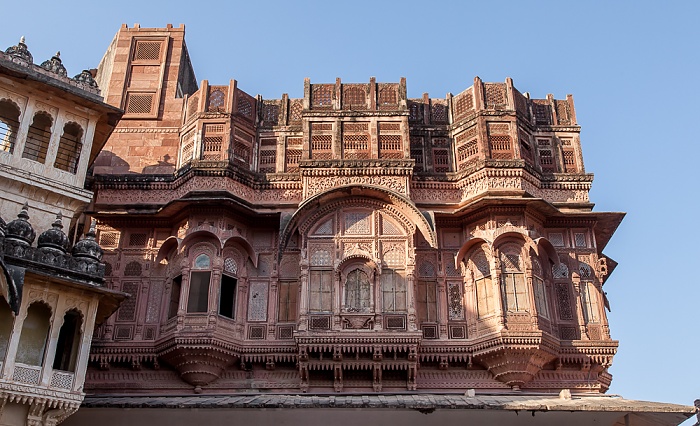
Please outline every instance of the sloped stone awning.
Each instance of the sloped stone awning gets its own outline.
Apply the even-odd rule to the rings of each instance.
[[[671,404],[629,400],[613,396],[575,396],[570,399],[561,399],[556,395],[478,395],[471,397],[460,394],[419,394],[325,395],[240,394],[234,395],[152,396],[88,396],[79,411],[62,424],[69,426],[95,425],[107,426],[128,424],[132,426],[160,424],[177,425],[203,424],[212,425],[234,424],[319,425],[367,425],[484,424],[581,426],[594,424],[615,426],[678,425],[696,413],[696,407]]]

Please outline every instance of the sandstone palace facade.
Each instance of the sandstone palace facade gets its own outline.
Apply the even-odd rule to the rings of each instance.
[[[456,96],[407,98],[406,82],[326,83],[304,82],[304,98],[265,99],[246,93],[235,79],[222,86],[196,81],[184,39],[184,27],[155,29],[122,26],[103,59],[95,77],[106,102],[124,110],[123,117],[94,163],[90,188],[96,193],[86,212],[97,220],[97,240],[104,250],[105,286],[132,295],[94,334],[85,390],[98,393],[269,392],[336,392],[509,390],[606,392],[612,379],[608,371],[618,344],[609,334],[603,285],[616,264],[602,252],[624,214],[594,211],[588,193],[594,176],[585,170],[573,99],[533,99],[507,79],[505,83],[486,83],[477,78]]]

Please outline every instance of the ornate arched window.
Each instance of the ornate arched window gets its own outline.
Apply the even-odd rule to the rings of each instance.
[[[26,141],[22,157],[31,160],[41,163],[45,162],[51,135],[51,128],[53,120],[49,114],[44,112],[38,112],[34,117],[31,125],[28,130]]]
[[[219,315],[229,318],[235,319],[236,292],[237,288],[237,283],[238,267],[235,259],[231,257],[224,258],[224,269],[222,275],[221,283],[219,291],[219,302],[218,311]]]
[[[63,323],[59,332],[58,340],[53,365],[53,369],[71,372],[75,372],[79,352],[82,322],[82,316],[77,310],[73,309],[64,314]]]
[[[46,304],[39,302],[34,302],[28,308],[26,317],[24,320],[20,337],[16,358],[16,362],[28,365],[37,366],[41,366],[43,363],[47,344],[51,318],[51,309]]]
[[[193,260],[191,275],[190,274],[189,292],[187,308],[187,313],[207,312],[208,308],[208,297],[211,278],[211,258],[206,254],[200,254]]]
[[[75,174],[76,172],[82,149],[82,142],[83,130],[78,124],[70,122],[66,124],[63,129],[63,132],[60,138],[58,149],[53,167]]]
[[[504,303],[504,308],[509,312],[523,312],[529,310],[529,301],[523,266],[521,260],[520,247],[516,245],[507,245],[500,248],[501,274],[501,290]]]
[[[5,99],[0,100],[0,151],[3,151],[13,153],[19,126],[20,109],[15,104]]]
[[[360,268],[357,268],[350,271],[347,275],[345,282],[345,312],[369,312],[371,301],[371,289],[370,278],[366,272]]]
[[[12,311],[9,305],[4,298],[5,297],[0,296],[0,363],[4,362],[8,347],[14,321]]]
[[[532,276],[533,288],[535,303],[535,307],[539,316],[549,319],[549,313],[543,269],[538,258],[534,257],[532,259]]]
[[[468,268],[471,272],[474,282],[474,286],[476,294],[477,304],[477,312],[478,318],[483,318],[495,314],[495,300],[491,274],[490,265],[485,252],[482,248],[477,248],[471,255],[467,263]]]

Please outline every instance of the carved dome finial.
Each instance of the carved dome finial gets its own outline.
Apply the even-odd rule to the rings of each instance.
[[[38,248],[42,249],[57,250],[63,253],[67,253],[70,243],[69,239],[62,230],[63,229],[62,218],[62,213],[60,212],[56,215],[56,219],[53,223],[51,228],[43,232],[38,239]]]
[[[6,49],[5,53],[19,58],[24,60],[32,64],[33,64],[33,57],[29,51],[25,42],[25,38],[26,37],[22,36],[19,42],[16,46],[12,46]]]
[[[67,76],[67,72],[65,67],[64,67],[60,58],[60,51],[57,51],[55,55],[50,59],[43,62],[40,66],[48,71],[55,73],[62,76]]]
[[[90,227],[84,238],[76,243],[73,248],[72,253],[74,257],[91,259],[98,262],[101,261],[103,255],[103,251],[96,240],[96,220],[92,219]]]
[[[36,234],[32,226],[28,221],[29,217],[28,212],[28,204],[26,201],[18,216],[19,217],[6,225],[6,238],[16,240],[26,245],[31,245],[35,238]]]
[[[91,72],[88,70],[83,70],[82,72],[74,77],[73,80],[87,85],[94,88],[98,88],[98,87],[97,83],[93,77]]]

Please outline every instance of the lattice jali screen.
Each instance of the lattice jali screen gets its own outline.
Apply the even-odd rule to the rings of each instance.
[[[267,101],[263,101],[263,126],[267,127],[272,126],[278,125],[280,108],[279,101]]]
[[[534,165],[534,157],[532,147],[530,143],[530,137],[527,133],[523,132],[519,132],[520,146],[521,157],[526,160],[527,164]]]
[[[128,114],[151,114],[153,109],[153,103],[155,94],[151,93],[128,93],[126,102],[125,111]]]
[[[311,158],[316,159],[332,159],[332,144],[333,136],[330,134],[323,134],[319,135],[311,135]]]
[[[277,327],[277,338],[280,340],[289,340],[293,339],[294,325],[281,325]]]
[[[255,99],[246,93],[239,89],[236,89],[235,93],[236,105],[236,112],[251,120],[253,119],[253,113],[255,105]]]
[[[450,171],[449,160],[449,153],[447,149],[433,149],[433,170],[438,173],[445,173]]]
[[[394,84],[380,84],[379,87],[377,105],[380,110],[385,110],[396,109],[398,102],[398,86]]]
[[[570,149],[563,149],[562,151],[563,157],[563,161],[565,172],[569,173],[570,172],[576,172],[578,171],[576,163],[575,154],[574,150],[569,148]]]
[[[369,146],[369,134],[343,134],[343,157],[349,159],[367,159],[370,157]]]
[[[464,339],[467,337],[466,328],[464,325],[451,325],[449,328],[449,338],[452,339]]]
[[[331,316],[324,316],[312,315],[309,319],[309,328],[313,330],[330,330],[331,326]]]
[[[312,108],[317,109],[328,109],[332,108],[333,102],[333,94],[335,87],[334,85],[313,85],[312,90]]]
[[[408,101],[409,117],[409,121],[415,122],[422,121],[423,117],[422,111],[423,107],[422,103],[417,102],[413,101]]]
[[[447,106],[444,100],[432,100],[431,113],[431,121],[435,123],[446,123],[448,120],[448,115]]]
[[[332,131],[333,127],[332,123],[326,122],[313,122],[315,123],[311,123],[311,130],[314,131]]]
[[[385,315],[385,328],[392,330],[406,330],[406,317],[403,315]]]
[[[555,105],[557,114],[558,124],[561,125],[568,125],[572,124],[571,112],[568,101],[560,100],[555,100]]]
[[[514,98],[516,106],[516,111],[527,119],[529,120],[530,116],[529,110],[527,102],[527,98],[521,93],[517,90],[513,90]]]
[[[238,161],[244,164],[249,165],[250,157],[250,147],[243,143],[237,141],[234,142],[233,151],[234,160]]]
[[[552,123],[551,105],[550,105],[548,100],[542,99],[536,99],[532,101],[532,103],[536,125],[551,125]]]
[[[498,109],[503,108],[507,106],[506,87],[504,83],[484,83],[484,87],[486,107],[493,109]]]
[[[302,149],[287,149],[286,154],[286,160],[285,171],[289,173],[297,172],[299,168],[299,163],[301,159],[302,153]]]
[[[35,385],[39,383],[41,372],[41,366],[30,366],[17,363],[15,366],[12,379],[13,381],[26,384]]]
[[[163,43],[160,41],[140,41],[140,40],[135,43],[132,60],[137,61],[158,61],[160,60],[162,45]]]
[[[399,159],[403,158],[403,150],[402,139],[401,135],[397,135],[393,134],[385,135],[379,134],[379,148],[380,158],[392,158]]]
[[[289,119],[288,117],[289,124],[297,124],[301,122],[302,116],[303,104],[301,100],[291,100],[289,108]]]
[[[139,288],[139,284],[135,282],[129,282],[123,284],[122,289],[123,292],[130,294],[130,297],[124,301],[121,305],[118,310],[117,319],[119,321],[134,321],[136,318],[136,311]]]
[[[119,231],[99,231],[99,239],[98,244],[103,248],[109,248],[116,247],[118,243],[119,239]]]
[[[265,334],[266,326],[264,325],[250,325],[248,331],[248,339],[251,340],[262,340],[265,338]]]
[[[489,135],[489,143],[491,151],[491,157],[494,159],[512,159],[513,157],[511,138],[509,135]]]
[[[556,168],[552,154],[552,149],[538,149],[539,154],[540,164],[543,172],[547,172],[552,173],[556,171]]]
[[[438,329],[437,325],[423,325],[421,326],[421,330],[423,333],[423,338],[426,339],[438,339],[439,337]]]
[[[276,170],[276,154],[277,154],[275,149],[266,149],[260,151],[259,168],[260,172],[265,173],[274,173]]]
[[[465,117],[470,113],[474,111],[473,90],[471,88],[454,97],[453,101],[454,109],[454,115],[455,121],[460,120]]]
[[[222,153],[221,153],[223,142],[223,136],[206,136],[202,138],[202,154],[201,159],[206,160],[217,161],[222,159]]]
[[[411,157],[415,162],[414,171],[417,172],[423,172],[424,170],[424,165],[423,150],[421,149],[411,149],[410,153]]]
[[[343,99],[342,101],[343,109],[352,109],[357,110],[362,109],[366,109],[367,105],[367,92],[364,86],[353,86],[344,86],[343,91]]]
[[[564,283],[555,283],[555,292],[557,301],[557,305],[559,313],[559,318],[562,320],[573,320],[573,311],[571,301],[570,293],[568,284]]]
[[[223,112],[225,109],[226,98],[228,90],[228,87],[222,86],[221,87],[215,86],[210,87],[209,101],[207,111],[210,112]]]
[[[57,371],[53,371],[50,383],[51,387],[69,390],[72,389],[73,382],[74,378],[74,374],[69,372]]]

